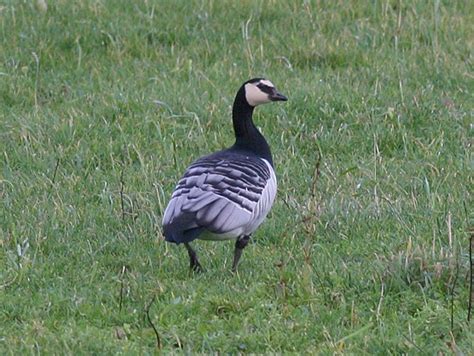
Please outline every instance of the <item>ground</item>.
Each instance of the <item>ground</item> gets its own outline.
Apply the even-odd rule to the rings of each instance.
[[[469,243],[472,214],[473,1],[181,1],[5,1],[0,8],[0,353],[153,353],[159,344],[163,352],[236,352],[403,353],[470,353],[474,347],[474,327],[466,321],[469,297]],[[272,147],[279,185],[275,207],[244,252],[238,274],[231,274],[233,242],[195,242],[205,273],[190,274],[185,248],[163,242],[160,218],[179,176],[193,159],[234,143],[229,109],[240,83],[257,75],[269,78],[290,101],[258,107],[254,119]]]

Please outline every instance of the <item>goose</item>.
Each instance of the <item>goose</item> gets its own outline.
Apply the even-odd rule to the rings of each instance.
[[[235,245],[232,272],[236,271],[243,250],[249,242],[252,234],[264,220],[273,205],[277,189],[277,184],[270,147],[264,137],[253,123],[252,115],[256,106],[274,101],[286,101],[287,97],[278,92],[272,82],[263,78],[254,78],[245,82],[237,92],[232,109],[232,118],[235,137],[234,146],[197,159],[188,167],[179,181],[164,212],[162,224],[165,241],[177,244],[183,243],[188,252],[191,271],[202,271],[196,252],[189,243],[195,239],[208,240],[236,240]]]

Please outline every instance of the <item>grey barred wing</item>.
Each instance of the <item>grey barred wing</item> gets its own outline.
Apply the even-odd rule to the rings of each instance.
[[[170,241],[185,242],[203,230],[219,235],[227,235],[234,237],[253,232],[263,220],[270,209],[276,193],[276,179],[271,165],[264,159],[224,151],[216,154],[201,158],[190,165],[183,176],[179,181],[164,215],[163,222],[166,239]]]

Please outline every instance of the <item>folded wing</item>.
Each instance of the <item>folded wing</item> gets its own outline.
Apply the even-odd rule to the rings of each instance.
[[[229,152],[222,151],[215,154],[201,158],[190,165],[176,187],[171,200],[165,211],[163,219],[164,232],[166,240],[177,243],[188,242],[198,237],[201,232],[205,230],[217,235],[232,235],[239,236],[249,226],[259,225],[270,208],[276,191],[276,184],[271,166],[262,159]]]

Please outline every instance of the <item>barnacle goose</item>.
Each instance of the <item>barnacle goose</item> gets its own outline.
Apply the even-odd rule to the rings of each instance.
[[[195,239],[212,240],[236,239],[232,271],[236,270],[240,257],[252,234],[262,222],[271,208],[276,194],[277,185],[270,148],[265,139],[253,123],[252,116],[255,106],[273,101],[287,101],[286,97],[278,92],[271,82],[263,78],[254,78],[244,83],[238,91],[234,101],[232,112],[233,125],[236,139],[235,144],[229,148],[197,159],[188,167],[176,186],[163,217],[163,231],[166,241],[177,244],[184,243],[189,255],[191,269],[197,271],[202,270],[195,251],[189,244]]]

